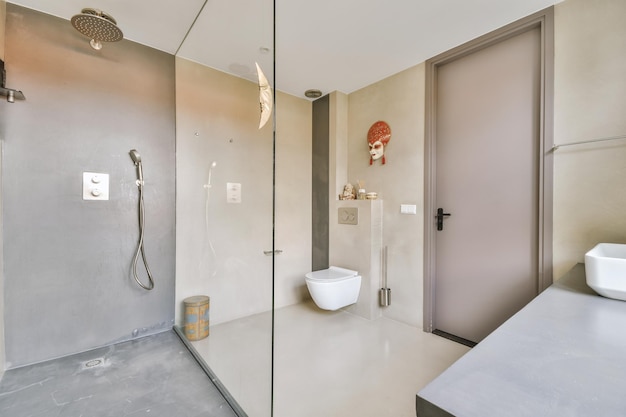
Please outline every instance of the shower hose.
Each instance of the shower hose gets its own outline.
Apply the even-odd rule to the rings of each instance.
[[[137,184],[139,192],[139,225],[140,235],[136,252],[133,261],[133,274],[135,280],[139,286],[146,290],[152,290],[154,287],[154,282],[146,257],[144,249],[144,238],[145,224],[144,220],[145,214],[143,192],[143,180],[137,180]],[[142,283],[137,274],[137,266],[139,255],[141,253],[142,258],[148,278],[148,285]]]

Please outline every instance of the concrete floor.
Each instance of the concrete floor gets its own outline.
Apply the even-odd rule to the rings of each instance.
[[[264,313],[213,326],[209,338],[191,343],[201,362],[206,362],[218,380],[235,399],[249,417],[270,417],[273,406],[274,417],[415,417],[415,394],[467,351],[467,347],[386,318],[370,321],[343,311],[329,312],[320,310],[311,301],[275,311],[274,375],[271,358],[271,313]],[[7,371],[0,382],[0,416],[21,417],[114,417],[144,415],[154,417],[234,417],[238,416],[173,330],[163,333],[21,368]],[[272,376],[274,400],[272,405]]]
[[[468,347],[386,318],[371,321],[343,311],[331,312],[320,310],[310,302],[279,309],[275,312],[274,417],[415,417],[415,399],[416,393],[468,351]],[[200,341],[191,342],[195,349],[250,417],[266,417],[270,415],[271,347],[271,313],[263,313],[211,327],[209,337]]]
[[[13,417],[107,417],[138,416],[143,415],[154,417],[233,417],[237,416],[173,330],[158,334],[37,364],[6,371],[0,382],[0,416]]]

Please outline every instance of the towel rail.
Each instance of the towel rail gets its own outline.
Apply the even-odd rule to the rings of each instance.
[[[565,143],[558,145],[554,145],[551,149],[552,153],[561,147],[577,145],[584,144],[600,142],[607,141],[623,139],[626,139],[626,135],[622,135],[618,136],[610,137],[594,139],[582,141],[569,143]]]

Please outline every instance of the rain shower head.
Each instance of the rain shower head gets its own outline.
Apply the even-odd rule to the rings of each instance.
[[[89,8],[83,8],[81,13],[76,15],[71,18],[71,22],[75,29],[87,37],[91,38],[90,44],[94,49],[98,50],[102,48],[102,42],[115,42],[123,39],[123,33],[117,26],[117,22],[113,17],[97,9]]]

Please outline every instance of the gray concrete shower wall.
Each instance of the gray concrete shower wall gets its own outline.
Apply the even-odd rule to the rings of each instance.
[[[329,96],[325,96],[313,102],[312,121],[312,197],[312,271],[329,268],[329,153],[330,101]]]
[[[28,100],[9,105],[3,104],[0,113],[0,127],[3,140],[3,192],[6,367],[11,368],[161,331],[174,323],[175,228],[175,78],[174,56],[128,41],[105,45],[101,52],[90,48],[88,40],[73,29],[68,21],[9,4],[7,8],[6,53],[7,70],[13,87],[23,90]],[[135,168],[128,154],[133,147],[138,150],[144,161],[146,226],[145,245],[147,257],[156,280],[155,289],[149,292],[139,288],[131,276],[131,264],[138,238],[138,193]],[[83,201],[82,196],[82,175],[84,171],[110,174],[110,199],[106,201]],[[140,276],[146,279],[140,263]]]

